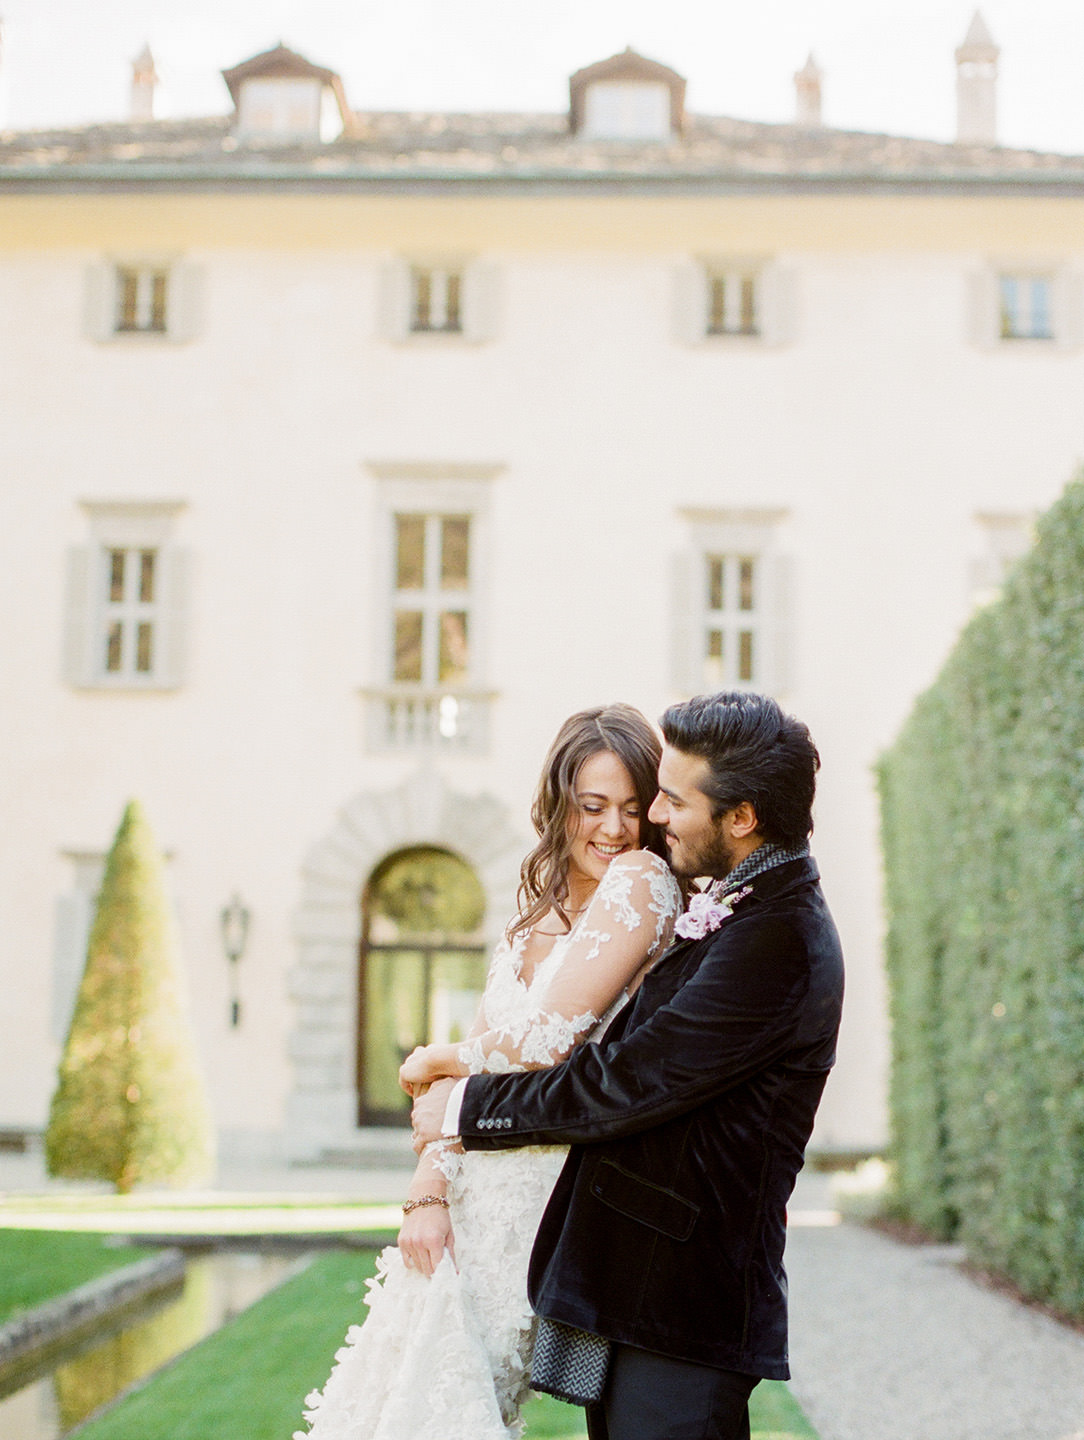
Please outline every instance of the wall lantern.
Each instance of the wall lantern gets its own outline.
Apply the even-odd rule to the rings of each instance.
[[[241,1010],[238,983],[238,964],[244,952],[251,918],[250,912],[236,892],[220,913],[220,921],[224,950],[229,963],[230,977],[230,1025],[235,1028],[239,1026]]]

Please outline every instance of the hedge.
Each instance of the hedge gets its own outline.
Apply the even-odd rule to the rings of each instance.
[[[974,1261],[1009,1276],[1025,1294],[1084,1316],[1084,474],[1040,522],[1035,546],[1010,575],[999,601],[975,615],[933,686],[920,697],[898,740],[878,766],[888,918],[887,961],[893,1041],[890,1106],[896,1206],[902,1217],[938,1236],[962,1241]]]

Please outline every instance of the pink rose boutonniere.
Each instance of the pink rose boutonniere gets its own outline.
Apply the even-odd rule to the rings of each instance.
[[[675,933],[683,939],[700,939],[719,928],[731,914],[735,905],[752,892],[752,886],[746,886],[736,892],[720,899],[714,896],[711,888],[693,896],[686,911],[676,923]]]

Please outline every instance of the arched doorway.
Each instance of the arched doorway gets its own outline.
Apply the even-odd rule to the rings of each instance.
[[[521,858],[530,838],[513,826],[504,803],[491,793],[468,794],[453,789],[439,770],[421,766],[393,789],[360,791],[345,803],[322,838],[309,849],[303,862],[299,902],[294,919],[296,962],[287,976],[292,1013],[287,1041],[291,1075],[286,1101],[284,1153],[293,1160],[311,1162],[331,1154],[352,1154],[365,1127],[358,1127],[357,1065],[359,950],[362,938],[363,907],[359,897],[387,859],[417,848],[442,850],[464,860],[478,878],[486,896],[485,949],[490,952],[515,905]]]
[[[414,1047],[428,1040],[453,1043],[465,1037],[473,1021],[485,979],[486,952],[482,928],[486,908],[484,891],[471,865],[450,851],[430,846],[417,846],[388,855],[373,872],[363,892],[358,988],[357,1061],[358,1125],[408,1124],[411,1101],[398,1086],[398,1067]]]

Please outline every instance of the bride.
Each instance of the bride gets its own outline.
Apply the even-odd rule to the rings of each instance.
[[[663,836],[646,816],[656,792],[660,744],[646,719],[631,706],[613,705],[576,713],[561,728],[546,759],[530,815],[540,840],[522,865],[517,914],[493,954],[477,1021],[462,1045],[424,1045],[408,1056],[399,1077],[411,1092],[438,1077],[551,1066],[585,1040],[596,1040],[670,942],[683,897],[665,860]],[[351,1327],[326,1385],[305,1401],[311,1430],[295,1432],[294,1440],[512,1440],[523,1433],[518,1411],[528,1392],[533,1319],[527,1298],[527,1264],[538,1224],[566,1151],[551,1147],[461,1154],[437,1144],[423,1154],[409,1190],[397,1246],[384,1250],[368,1298],[368,1322]]]

